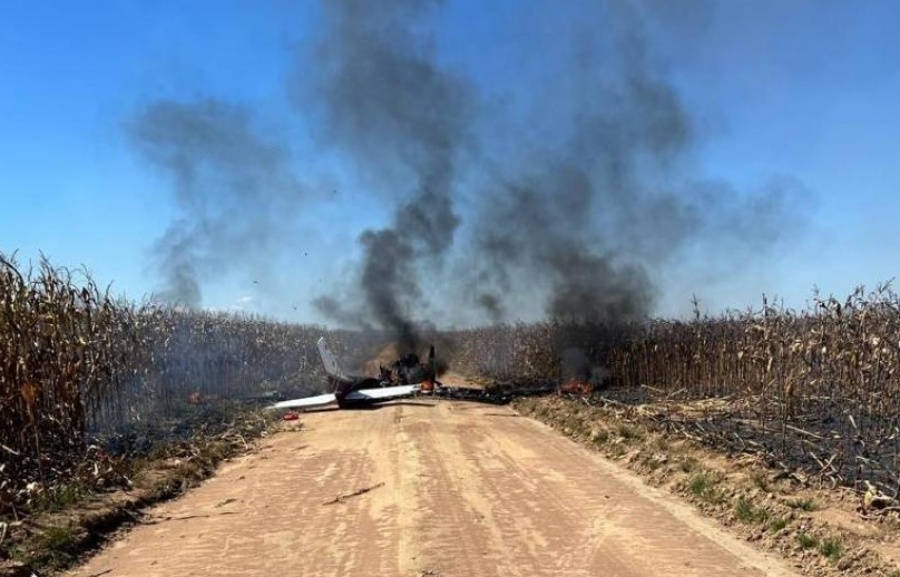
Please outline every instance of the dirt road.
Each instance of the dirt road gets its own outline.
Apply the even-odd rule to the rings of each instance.
[[[70,575],[86,576],[293,575],[326,576],[588,576],[621,577],[794,575],[779,562],[732,538],[671,497],[644,486],[636,477],[541,425],[506,408],[461,403],[424,401],[385,405],[369,411],[330,411],[304,415],[302,431],[281,433],[265,441],[260,451],[227,464],[215,477],[182,498],[152,510],[148,520]]]

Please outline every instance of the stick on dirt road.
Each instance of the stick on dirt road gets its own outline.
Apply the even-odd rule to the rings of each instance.
[[[450,402],[409,402],[362,411],[330,411],[303,415],[303,430],[278,434],[264,442],[263,450],[226,464],[216,476],[178,500],[163,505],[149,512],[155,522],[140,525],[71,574],[83,577],[104,572],[114,576],[263,575],[284,574],[318,576],[562,576],[647,577],[788,576],[795,575],[779,561],[730,536],[680,502],[642,484],[638,478],[545,427],[506,408]]]

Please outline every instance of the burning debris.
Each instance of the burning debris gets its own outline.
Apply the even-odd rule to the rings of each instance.
[[[560,361],[561,375],[561,384],[557,390],[558,394],[576,394],[584,396],[589,395],[603,387],[610,375],[609,370],[592,362],[582,348],[570,347],[563,351]]]
[[[438,367],[435,355],[434,345],[429,348],[428,360],[422,363],[417,355],[411,352],[399,358],[388,366],[379,366],[381,382],[389,384],[400,384],[429,383],[428,390],[432,389],[435,384],[440,385],[437,379],[438,375]]]

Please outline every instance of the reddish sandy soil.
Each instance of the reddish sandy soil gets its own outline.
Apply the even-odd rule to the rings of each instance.
[[[302,415],[302,429],[279,433],[264,441],[261,451],[227,463],[216,476],[181,498],[151,510],[146,520],[69,575],[83,576],[295,575],[324,576],[519,576],[690,577],[795,575],[780,562],[731,536],[672,497],[644,485],[639,478],[534,421],[507,408],[428,400],[399,402],[364,411],[326,411]]]

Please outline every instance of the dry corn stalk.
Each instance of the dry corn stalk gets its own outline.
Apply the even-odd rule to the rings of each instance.
[[[321,382],[314,342],[322,334],[322,328],[278,323],[258,318],[180,310],[148,303],[138,305],[115,299],[97,286],[87,273],[53,267],[43,259],[36,269],[22,270],[14,259],[0,254],[0,472],[0,514],[69,478],[89,452],[86,433],[112,429],[136,421],[176,420],[192,393],[203,399],[246,396],[267,388],[303,388]]]

